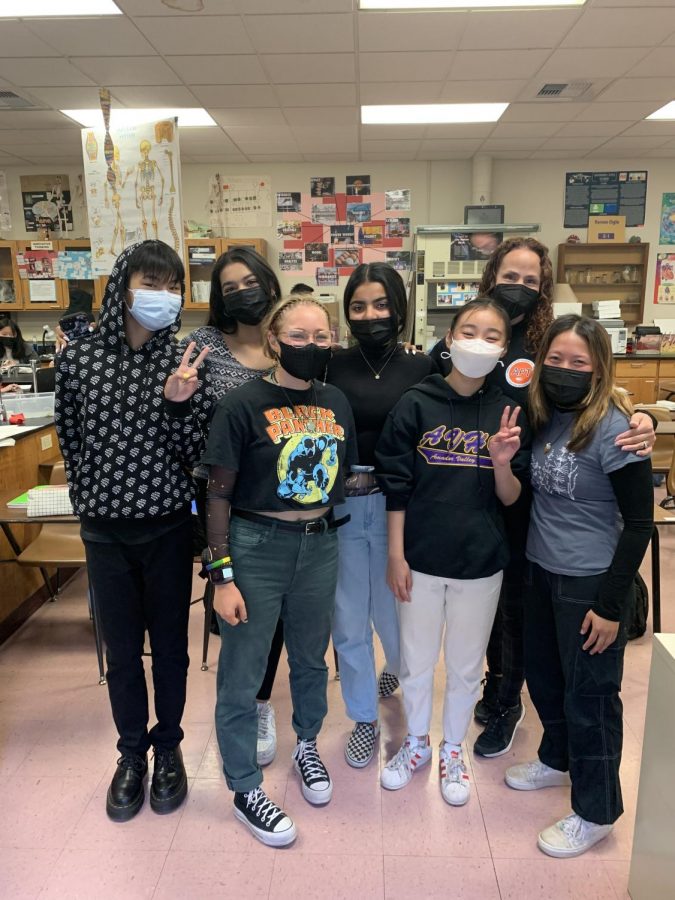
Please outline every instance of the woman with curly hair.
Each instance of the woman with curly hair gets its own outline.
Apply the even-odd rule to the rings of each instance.
[[[528,393],[534,370],[534,360],[549,326],[553,321],[553,268],[547,247],[533,237],[512,237],[502,242],[487,261],[478,290],[479,296],[488,295],[504,307],[511,321],[512,337],[502,366],[497,366],[488,377],[487,382],[499,386],[505,395],[524,409],[528,407]],[[474,744],[474,752],[485,757],[501,756],[510,750],[517,728],[526,713],[520,697],[524,679],[523,646],[523,608],[525,548],[530,517],[530,492],[524,489],[517,502],[503,511],[511,552],[511,560],[505,571],[498,608],[487,652],[487,670],[483,696],[476,706],[474,714],[477,721],[486,726]],[[655,440],[651,419],[645,413],[635,413],[630,420],[630,429],[617,436],[616,443],[625,452],[648,457]],[[443,339],[431,352],[445,375],[449,369],[449,351]]]

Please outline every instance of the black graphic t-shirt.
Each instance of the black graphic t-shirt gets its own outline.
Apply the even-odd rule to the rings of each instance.
[[[296,509],[310,509],[336,505],[344,501],[343,481],[351,465],[358,462],[353,415],[346,399],[338,388],[316,382],[307,391],[284,389],[261,378],[245,384],[226,395],[218,404],[212,421],[203,464],[220,466],[237,472],[232,507],[255,511],[284,511]]]

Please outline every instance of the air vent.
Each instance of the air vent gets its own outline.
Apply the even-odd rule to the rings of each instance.
[[[536,94],[534,99],[555,100],[565,100],[569,101],[573,100],[586,99],[585,95],[591,93],[591,89],[595,86],[589,81],[575,81],[567,83],[545,83]]]
[[[35,104],[28,100],[11,91],[6,91],[0,90],[0,109],[8,109],[15,110],[32,109],[37,108]]]

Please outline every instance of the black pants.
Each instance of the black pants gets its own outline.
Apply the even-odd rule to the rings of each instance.
[[[283,621],[279,619],[271,645],[264,677],[257,695],[257,700],[264,703],[270,699],[284,643],[283,630]],[[201,478],[194,478],[197,510],[203,528],[206,533],[206,502],[207,482]],[[212,621],[219,629],[216,615],[214,610]]]
[[[616,641],[602,653],[593,655],[581,649],[588,635],[580,635],[580,629],[585,615],[594,605],[603,576],[573,577],[553,574],[534,564],[529,564],[525,605],[525,664],[529,692],[545,731],[537,754],[542,762],[557,770],[569,771],[572,782],[572,809],[585,820],[599,824],[612,824],[623,812],[619,772],[622,748],[623,725],[620,693],[626,637],[623,623]]]
[[[192,539],[191,524],[188,520],[157,539],[139,544],[85,542],[88,572],[99,610],[102,634],[106,647],[108,689],[114,719],[119,735],[118,748],[121,754],[145,754],[152,745],[157,749],[175,748],[183,738],[181,723],[185,702],[188,664],[188,625],[192,580]],[[146,629],[150,639],[156,723],[148,732],[149,715],[147,690],[142,656]]]

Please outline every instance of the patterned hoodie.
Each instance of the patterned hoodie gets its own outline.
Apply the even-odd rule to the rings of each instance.
[[[162,395],[166,379],[177,368],[181,355],[173,335],[180,329],[180,317],[171,326],[156,332],[142,347],[134,351],[125,340],[123,309],[129,256],[138,245],[127,248],[118,258],[107,283],[97,331],[68,345],[60,354],[56,376],[55,421],[75,514],[95,526],[113,525],[123,520],[157,520],[186,511],[193,495],[191,478],[186,473],[201,457],[210,412],[201,384],[189,404],[166,404]]]

